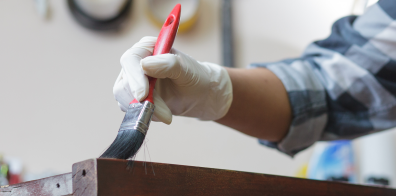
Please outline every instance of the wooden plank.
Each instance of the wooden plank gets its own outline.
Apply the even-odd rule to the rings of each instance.
[[[98,189],[97,178],[97,170],[96,163],[97,163],[96,159],[91,159],[85,161],[74,164],[73,164],[72,168],[73,180],[73,195],[78,196],[83,196],[87,195],[90,196],[94,196],[98,195],[97,193]]]
[[[23,195],[33,195],[48,196],[52,195],[71,196],[99,196],[116,195],[120,196],[129,195],[264,195],[277,195],[281,196],[290,195],[317,195],[321,196],[344,195],[357,195],[361,196],[378,195],[384,196],[391,195],[396,195],[396,189],[383,188],[357,185],[344,183],[310,180],[253,173],[197,167],[168,164],[135,161],[132,169],[127,168],[127,161],[110,159],[91,159],[72,165],[73,172],[56,176],[9,186],[4,186],[0,188],[0,196]]]
[[[357,185],[344,183],[311,180],[253,173],[179,165],[144,162],[135,161],[133,169],[127,169],[127,161],[110,159],[91,159],[73,165],[73,172],[74,178],[73,187],[74,195],[88,196],[127,195],[262,195],[287,196],[292,195],[297,196],[301,195],[308,196],[312,195],[319,196],[331,196],[354,195],[365,196],[378,195],[385,196],[396,195],[396,190],[394,189]],[[96,178],[89,175],[97,174]],[[82,175],[85,169],[85,176]],[[80,190],[86,190],[84,193]]]
[[[8,186],[4,186],[0,187],[0,196],[56,196],[65,196],[72,195],[72,173],[63,174],[46,178],[17,184]]]

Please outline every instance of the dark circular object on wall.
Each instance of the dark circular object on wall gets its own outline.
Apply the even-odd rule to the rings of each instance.
[[[76,0],[67,0],[69,8],[73,16],[78,23],[85,27],[93,30],[104,31],[118,30],[122,26],[123,22],[127,19],[132,5],[132,0],[127,0],[127,1],[124,6],[117,15],[109,19],[97,19],[93,17],[90,16],[81,9],[76,2]]]

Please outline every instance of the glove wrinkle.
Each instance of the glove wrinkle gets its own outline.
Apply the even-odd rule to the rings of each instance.
[[[216,64],[197,61],[188,55],[181,52],[173,48],[171,50],[171,54],[151,55],[155,45],[156,37],[144,37],[137,43],[123,54],[120,61],[122,66],[122,70],[115,83],[113,90],[116,99],[119,103],[119,107],[124,111],[128,106],[129,102],[135,97],[140,101],[147,96],[148,90],[148,80],[146,75],[158,78],[154,92],[154,103],[156,107],[153,119],[155,121],[161,121],[167,124],[172,123],[172,115],[200,118],[202,120],[216,120],[222,117],[227,113],[232,101],[232,85],[227,71],[222,67]]]
[[[179,77],[180,73],[180,66],[178,61],[175,55],[171,54],[163,54],[161,55],[152,56],[146,57],[147,58],[141,60],[141,66],[145,74],[152,77],[159,78],[167,78],[176,79]]]

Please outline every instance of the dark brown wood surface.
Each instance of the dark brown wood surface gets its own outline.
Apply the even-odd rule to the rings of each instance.
[[[14,185],[6,186],[2,186],[0,189],[0,196],[67,196],[72,195],[72,173],[67,173],[65,174],[59,175],[41,179],[22,183]]]
[[[98,196],[111,196],[115,195],[119,196],[132,195],[238,195],[287,196],[291,195],[296,196],[302,195],[307,196],[313,195],[318,196],[331,196],[335,195],[340,196],[370,196],[368,195],[392,196],[396,195],[396,189],[383,188],[324,181],[318,181],[262,174],[196,167],[177,165],[135,161],[132,169],[127,168],[127,161],[108,159],[92,159],[74,164],[72,168],[73,172],[56,176],[9,186],[2,186],[0,189],[0,196],[11,196],[15,195],[22,196],[28,195],[33,196],[37,195],[42,196]]]
[[[135,161],[133,169],[128,169],[126,161],[110,159],[91,159],[73,165],[73,189],[74,195],[79,195],[83,196],[88,195],[92,196],[97,195],[103,196],[112,195],[124,196],[125,195],[240,195],[283,196],[307,196],[311,195],[318,196],[370,196],[372,195],[391,196],[396,196],[396,190],[393,189],[365,186],[343,183],[311,180],[278,176],[216,169],[187,166],[146,162],[146,163]],[[97,178],[91,177],[96,174]]]

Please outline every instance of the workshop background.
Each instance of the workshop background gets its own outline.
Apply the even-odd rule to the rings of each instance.
[[[30,179],[69,172],[73,163],[97,157],[111,144],[117,133],[124,114],[119,108],[113,96],[112,88],[121,68],[119,61],[122,54],[143,36],[157,36],[160,30],[152,23],[145,12],[146,0],[134,0],[131,12],[122,29],[117,32],[97,32],[81,26],[72,16],[66,1],[49,0],[47,17],[43,17],[36,8],[35,1],[17,0],[2,0],[0,4],[0,93],[0,153],[8,160],[13,160]],[[146,141],[137,158],[139,160],[225,169],[290,176],[295,176],[310,160],[314,147],[309,148],[292,158],[273,149],[260,145],[257,140],[214,122],[206,122],[184,117],[174,117],[171,125],[152,122]],[[247,67],[251,62],[268,62],[299,56],[307,45],[313,41],[326,38],[330,33],[332,23],[341,17],[363,11],[356,8],[356,0],[233,0],[233,33],[235,66],[241,68]],[[221,0],[201,0],[197,23],[188,31],[177,35],[174,47],[198,60],[222,64]],[[353,146],[355,150],[356,174],[361,183],[364,179],[358,175],[364,137],[353,141]],[[380,136],[396,140],[395,131],[386,131]],[[395,157],[395,148],[385,152],[390,157]],[[394,169],[389,178],[396,179]],[[390,183],[395,186],[394,180]]]

